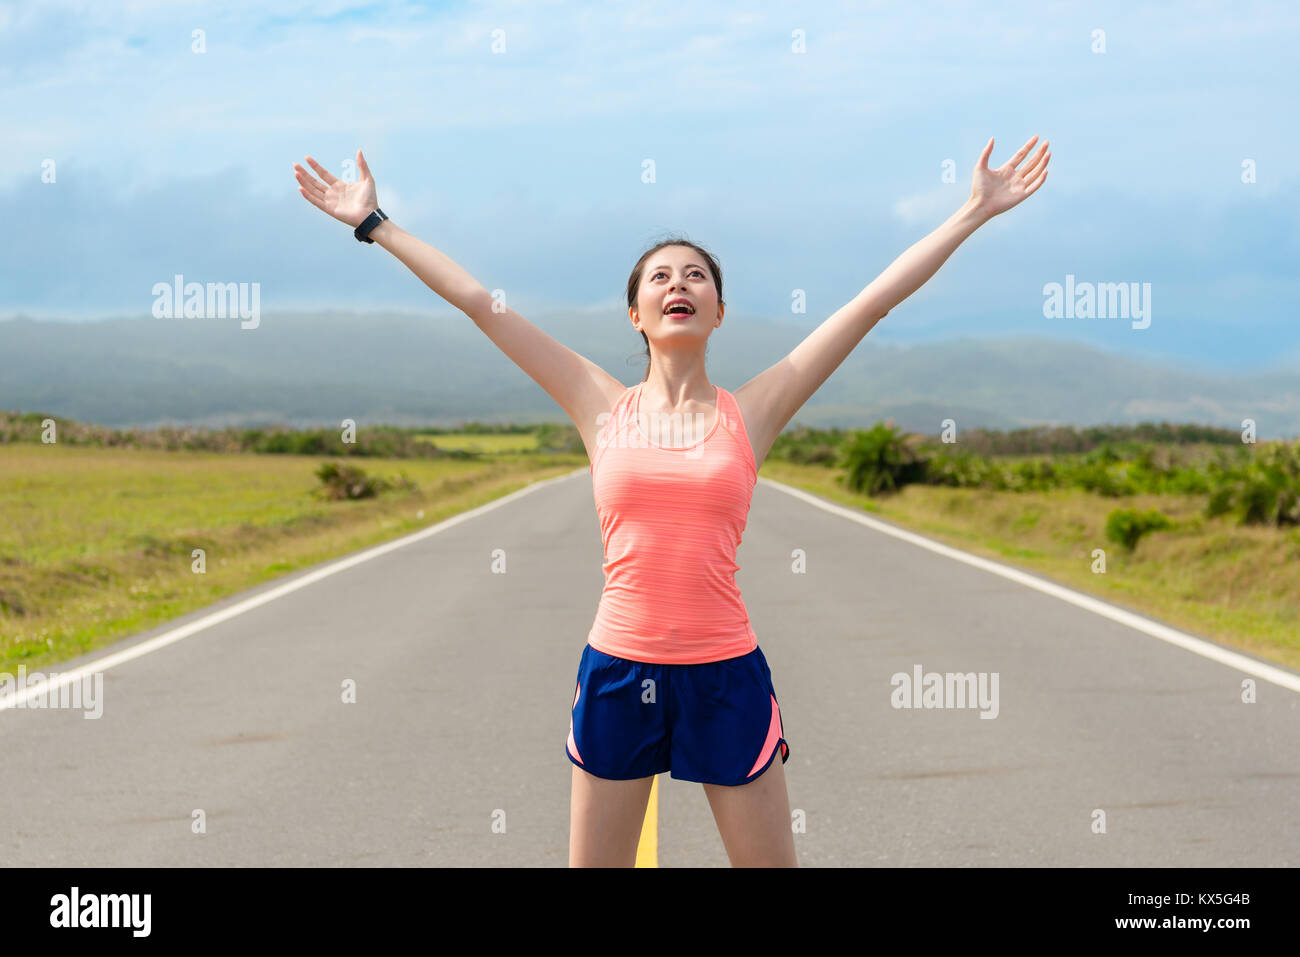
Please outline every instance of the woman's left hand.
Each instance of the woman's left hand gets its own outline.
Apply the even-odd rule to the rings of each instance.
[[[995,170],[989,169],[988,160],[995,142],[991,137],[974,167],[971,200],[990,218],[1016,206],[1034,192],[1045,182],[1050,154],[1047,149],[1050,141],[1045,141],[1028,164],[1022,169],[1015,169],[1024,159],[1038,139],[1036,134],[1003,166]]]

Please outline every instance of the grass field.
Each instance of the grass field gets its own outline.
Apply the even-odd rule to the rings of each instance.
[[[536,449],[538,444],[536,433],[502,434],[449,433],[432,435],[416,435],[417,440],[427,442],[445,450],[459,450],[486,453],[507,453],[530,452]]]
[[[1043,492],[1015,492],[909,485],[896,495],[871,498],[846,490],[836,479],[840,472],[824,467],[767,460],[762,475],[848,505],[959,548],[1031,571],[1175,626],[1294,669],[1300,669],[1300,530],[1238,525],[1228,518],[1203,518],[1204,496],[1144,495],[1112,499],[1075,489]],[[1144,537],[1131,555],[1106,538],[1104,528],[1109,511],[1119,508],[1157,508],[1177,522],[1176,528]],[[1092,573],[1092,551],[1098,547],[1106,551],[1106,573]]]
[[[481,461],[354,459],[368,473],[394,479],[403,473],[418,485],[417,491],[387,493],[375,499],[327,502],[312,498],[321,457],[128,450],[54,445],[0,444],[0,671],[13,672],[19,662],[31,668],[79,655],[290,571],[408,533],[507,494],[537,479],[563,474],[587,463],[584,455],[509,455]],[[192,550],[205,550],[206,573],[192,571]]]

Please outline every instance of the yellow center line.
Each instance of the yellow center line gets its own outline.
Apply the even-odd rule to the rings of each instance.
[[[657,787],[659,775],[656,775],[653,780],[636,856],[635,867],[657,867]]]

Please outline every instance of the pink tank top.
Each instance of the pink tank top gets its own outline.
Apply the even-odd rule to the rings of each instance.
[[[734,396],[716,385],[717,411],[711,428],[708,413],[684,416],[639,411],[642,382],[624,391],[600,431],[590,467],[604,550],[604,587],[587,643],[608,655],[650,663],[689,664],[717,661],[746,654],[757,648],[757,640],[735,579],[737,550],[746,524],[757,476],[752,448]]]

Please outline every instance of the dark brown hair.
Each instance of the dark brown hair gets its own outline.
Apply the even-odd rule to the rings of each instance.
[[[636,307],[638,293],[646,263],[650,257],[663,248],[670,246],[687,246],[704,258],[712,273],[719,304],[725,306],[722,290],[722,275],[719,263],[707,250],[682,236],[663,239],[646,250],[640,257],[634,267],[629,278],[627,288],[627,299],[629,309]],[[643,330],[641,334],[646,346],[644,354],[647,359],[646,371],[642,381],[648,380],[651,358],[648,338]]]

